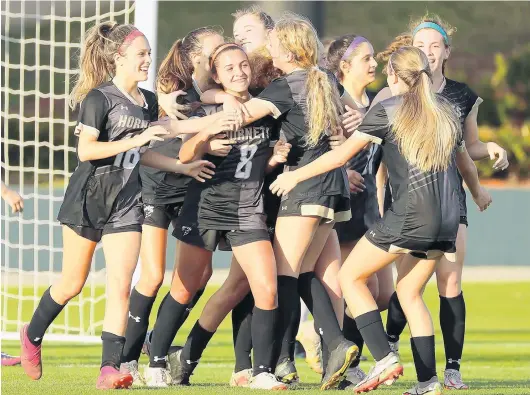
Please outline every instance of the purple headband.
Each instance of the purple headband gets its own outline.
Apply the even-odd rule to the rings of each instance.
[[[369,41],[365,38],[361,36],[357,36],[350,44],[349,46],[342,57],[341,60],[342,61],[346,60],[359,45],[365,42],[369,43]]]

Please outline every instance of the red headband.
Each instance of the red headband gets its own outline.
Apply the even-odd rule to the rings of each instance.
[[[136,29],[134,29],[126,36],[120,47],[118,53],[122,53],[125,48],[136,38],[144,35],[140,30]]]
[[[219,53],[225,49],[232,47],[236,49],[239,49],[245,52],[243,48],[238,45],[234,43],[227,43],[220,46],[211,54],[210,59],[210,69],[214,68],[213,67],[214,62]]]

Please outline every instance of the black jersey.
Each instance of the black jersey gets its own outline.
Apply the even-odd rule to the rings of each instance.
[[[227,138],[236,142],[226,157],[213,156],[208,154],[203,157],[216,165],[214,178],[202,183],[194,180],[190,182],[179,221],[179,225],[185,225],[196,221],[197,228],[217,230],[239,230],[266,229],[264,212],[263,189],[266,167],[271,154],[271,136],[276,123],[272,117],[265,117],[234,132],[227,132]],[[221,105],[204,105],[197,111],[196,116],[207,116],[223,110]]]
[[[379,144],[371,143],[360,152],[348,161],[346,168],[354,170],[363,176],[364,180],[365,190],[354,194],[350,194],[351,218],[348,222],[337,223],[335,227],[341,243],[351,242],[360,239],[365,233],[380,217],[379,206],[377,196],[377,192],[376,175],[380,165],[382,157],[382,150]],[[365,114],[377,93],[367,91],[368,105],[364,107],[361,103],[356,103],[359,111]]]
[[[369,110],[355,134],[374,143],[382,145],[383,153],[383,160],[388,169],[393,201],[389,210],[385,212],[382,221],[382,228],[385,233],[407,239],[437,241],[455,241],[460,218],[458,206],[459,202],[459,183],[454,155],[448,169],[442,172],[424,172],[409,164],[400,152],[396,143],[392,137],[390,123],[401,100],[401,96],[395,96],[379,103]],[[458,147],[463,146],[460,140]]]
[[[483,100],[472,91],[466,84],[451,80],[446,78],[439,92],[443,96],[449,100],[458,110],[462,128],[467,117],[475,105],[480,105]],[[460,215],[466,218],[467,214],[466,193],[463,184],[463,179],[459,172],[458,174],[460,181],[459,191],[460,195]]]
[[[167,172],[157,169],[145,166],[140,166],[140,174],[142,182],[142,199],[144,203],[151,205],[160,205],[176,203],[183,203],[188,185],[191,179],[189,176],[177,173]],[[173,139],[153,142],[150,146],[151,149],[163,155],[177,159],[182,143],[181,137],[177,137]],[[200,95],[194,87],[192,87],[186,91],[186,95],[178,98],[180,102],[182,99],[182,104],[189,104],[200,101]]]
[[[308,75],[308,70],[295,70],[289,74],[273,80],[257,98],[270,102],[274,105],[274,117],[281,122],[281,129],[287,140],[292,146],[288,156],[287,165],[291,171],[310,163],[328,151],[330,148],[328,139],[323,137],[314,148],[307,145],[306,98],[305,88]],[[340,168],[307,180],[297,185],[288,195],[290,199],[305,199],[312,197],[335,195],[341,195],[349,198],[349,193],[345,170]],[[344,94],[344,89],[332,74],[328,73],[330,79],[338,86],[340,95]]]
[[[141,191],[139,176],[139,165],[140,155],[146,147],[132,149],[112,157],[98,160],[79,162],[70,179],[58,217],[61,223],[102,229],[111,215],[122,210],[126,210],[139,202]],[[145,130],[151,121],[157,120],[158,107],[156,97],[151,91],[139,89],[144,98],[145,107],[139,105],[128,95],[111,82],[107,82],[90,91],[81,104],[76,131],[77,135],[81,130],[94,134],[100,142],[111,142],[131,138]]]

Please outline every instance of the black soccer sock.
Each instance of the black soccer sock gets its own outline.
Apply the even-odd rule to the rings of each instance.
[[[296,340],[296,336],[298,332],[300,324],[301,306],[300,297],[296,298],[297,304],[293,300],[293,306],[295,309],[293,313],[294,317],[300,317],[296,320],[289,322],[283,335],[280,348],[280,354],[278,358],[278,362],[285,361],[283,360],[289,359],[290,361],[294,361],[295,348]]]
[[[448,298],[440,296],[440,324],[444,342],[446,362],[446,369],[451,369],[460,370],[460,363],[463,351],[465,332],[466,308],[463,293],[458,296],[453,298]]]
[[[233,309],[232,314],[233,340],[235,355],[235,363],[234,372],[240,372],[240,371],[252,368],[251,354],[252,348],[252,334],[251,330],[252,324],[252,313],[254,306],[254,300],[251,292]]]
[[[205,289],[202,289],[198,290],[192,299],[188,307],[186,314],[184,318],[184,321],[186,321],[190,314],[192,309],[193,309],[201,297],[204,293]]]
[[[298,280],[298,292],[312,314],[314,319],[317,330],[321,335],[328,348],[331,353],[340,343],[344,338],[335,314],[332,303],[326,290],[322,283],[316,276],[314,272],[301,273]]]
[[[169,291],[163,298],[159,306],[157,313],[157,320],[160,315],[161,308],[164,304],[166,300],[170,294]]]
[[[37,346],[41,344],[43,336],[48,328],[54,320],[60,313],[66,304],[65,305],[61,305],[54,301],[50,293],[50,287],[45,291],[33,316],[28,326],[27,333],[28,339],[33,345]]]
[[[405,327],[407,322],[404,312],[401,306],[396,292],[394,292],[389,300],[389,304],[387,318],[386,330],[389,342],[397,342]]]
[[[192,373],[194,369],[197,365],[202,355],[202,354],[215,332],[210,332],[201,327],[198,321],[197,321],[191,331],[183,348],[180,359],[181,359],[183,368],[189,373]]]
[[[102,342],[102,359],[101,368],[106,366],[110,366],[118,370],[120,369],[120,365],[121,363],[123,350],[125,342],[125,337],[116,335],[112,333],[103,331],[101,336]]]
[[[435,346],[435,342],[434,335],[430,336],[411,337],[411,347],[418,380],[420,382],[426,382],[436,375]]]
[[[364,341],[358,328],[355,319],[351,318],[346,314],[344,314],[343,329],[343,334],[346,339],[355,343],[359,349],[359,353],[354,360],[351,365],[351,367],[357,367],[360,362],[360,357],[361,357],[364,344]]]
[[[278,278],[278,297],[280,320],[280,326],[278,329],[278,336],[282,343],[278,345],[276,358],[279,362],[280,353],[282,349],[290,351],[291,343],[294,345],[295,340],[298,329],[300,318],[300,297],[297,289],[298,279],[294,277],[281,275]],[[289,351],[285,354],[289,354]]]
[[[391,351],[383,326],[381,316],[378,310],[374,310],[363,314],[355,318],[358,328],[367,346],[375,360],[379,361],[388,355]]]
[[[133,287],[130,297],[128,320],[125,336],[126,340],[123,351],[123,358],[122,362],[138,361],[149,325],[149,316],[156,296],[149,297],[141,294]]]
[[[167,297],[164,301],[159,310],[159,316],[156,321],[151,337],[152,339],[150,353],[150,361],[149,366],[153,368],[156,367],[166,368],[167,354],[170,346],[178,331],[183,324],[188,304],[180,304],[168,293]]]
[[[279,309],[269,310],[264,310],[254,307],[253,312],[252,334],[253,354],[254,359],[253,366],[253,376],[263,373],[274,373],[276,365],[279,345],[277,325],[279,324]]]

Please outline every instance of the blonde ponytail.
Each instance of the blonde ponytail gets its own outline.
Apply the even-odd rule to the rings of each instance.
[[[393,136],[397,143],[400,151],[409,163],[422,171],[442,171],[446,170],[451,160],[456,143],[461,133],[461,126],[457,112],[447,99],[432,92],[431,74],[427,58],[421,50],[413,47],[402,47],[394,52],[389,60],[389,68],[409,87],[409,91],[403,95],[402,100],[391,122]]]
[[[338,90],[328,75],[317,66],[320,43],[315,29],[307,19],[296,14],[288,13],[276,23],[275,30],[282,47],[293,54],[295,65],[308,71],[308,76],[305,87],[306,91],[307,123],[308,129],[306,141],[310,147],[316,146],[325,132],[334,133],[340,126],[339,114],[342,107]]]

